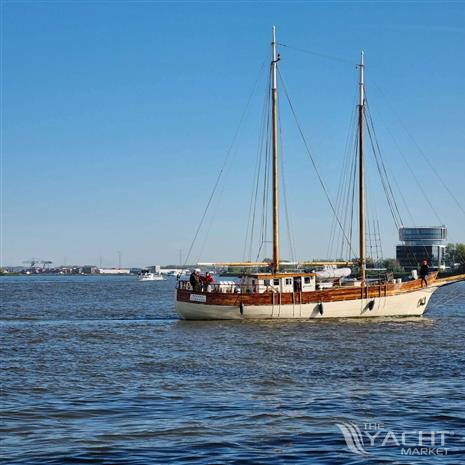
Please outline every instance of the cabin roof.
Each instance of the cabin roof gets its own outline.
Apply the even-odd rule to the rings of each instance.
[[[247,276],[252,277],[259,279],[274,279],[282,278],[305,277],[312,277],[317,275],[315,273],[307,272],[290,272],[288,273],[263,273],[251,274]]]

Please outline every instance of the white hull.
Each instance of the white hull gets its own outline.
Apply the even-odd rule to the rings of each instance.
[[[139,281],[162,281],[166,279],[163,276],[159,275],[153,275],[151,276],[143,276],[139,278]]]
[[[304,304],[249,306],[244,306],[242,314],[239,306],[228,306],[208,305],[200,303],[176,301],[176,310],[183,320],[218,320],[241,319],[293,319],[306,320],[312,318],[355,318],[397,316],[421,316],[425,311],[430,298],[437,288],[433,286],[414,291],[391,296],[375,298],[329,302],[322,303],[322,314],[320,311],[321,307],[316,303]],[[370,305],[373,300],[374,304]]]

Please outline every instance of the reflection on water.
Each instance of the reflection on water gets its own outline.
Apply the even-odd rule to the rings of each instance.
[[[361,320],[188,322],[177,320],[173,307],[174,281],[140,283],[130,277],[9,277],[0,279],[2,371],[2,452],[6,463],[62,464],[69,463],[145,464],[150,463],[342,463],[460,463],[465,406],[463,388],[465,316],[465,284],[459,284],[438,290],[431,301],[427,317],[403,319],[390,318]],[[385,428],[396,430],[445,430],[457,432],[448,442],[449,455],[442,457],[403,457],[398,446],[375,444],[367,459],[350,452],[336,423],[349,422],[360,425],[368,421],[383,423]]]

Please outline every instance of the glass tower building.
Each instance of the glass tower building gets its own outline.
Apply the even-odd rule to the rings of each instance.
[[[417,269],[423,260],[427,260],[429,265],[438,269],[443,264],[444,258],[444,254],[447,242],[447,228],[443,224],[442,226],[420,227],[403,227],[399,229],[399,238],[402,244],[396,246],[396,258],[399,262],[406,270]]]

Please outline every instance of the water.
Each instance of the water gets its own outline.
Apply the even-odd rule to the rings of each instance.
[[[27,277],[0,278],[1,305],[2,397],[1,407],[2,453],[4,464],[165,464],[270,464],[465,463],[465,391],[464,386],[465,282],[443,288],[433,296],[426,318],[346,321],[274,322],[179,322],[174,311],[174,281],[140,283],[129,277]],[[400,442],[402,431],[449,431],[444,437],[447,456],[402,455]],[[350,451],[336,423],[358,424],[364,441],[365,456]],[[372,447],[363,425],[368,422],[383,424]],[[382,439],[391,431],[391,438],[382,446]],[[412,446],[418,442],[411,433]]]

